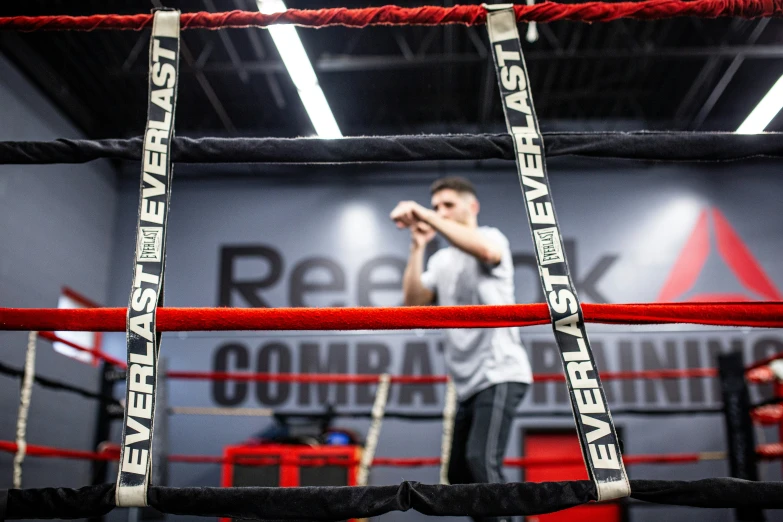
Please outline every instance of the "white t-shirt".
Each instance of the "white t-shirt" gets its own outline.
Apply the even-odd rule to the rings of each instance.
[[[532,372],[526,351],[520,340],[519,328],[492,328],[488,329],[446,329],[447,340],[445,357],[447,369],[454,382],[460,401],[492,385],[507,382],[532,383]],[[453,246],[441,249],[431,256],[421,279],[423,285],[434,292],[437,304],[446,306],[467,305],[499,305],[514,304],[515,299],[513,275],[514,269],[508,240],[497,228],[479,226],[478,231],[502,249],[502,260],[497,266],[486,265],[473,256]]]

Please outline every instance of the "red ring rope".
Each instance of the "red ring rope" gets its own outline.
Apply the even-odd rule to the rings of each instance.
[[[54,332],[41,331],[39,333],[39,337],[50,341],[64,344],[77,350],[85,352],[90,354],[96,358],[103,360],[118,367],[124,368],[128,365],[123,361],[118,359],[97,349],[84,347],[76,343],[69,341],[58,336]]]
[[[764,425],[776,425],[783,422],[783,404],[776,404],[772,405],[766,405],[755,408],[751,412],[751,416],[755,422]]]
[[[283,382],[310,383],[349,384],[377,384],[380,375],[366,374],[320,374],[228,372],[173,371],[169,371],[166,375],[169,379],[204,380],[222,381],[226,380],[242,381]],[[669,369],[630,371],[601,372],[601,380],[660,379],[693,378],[711,378],[717,376],[717,370],[713,368],[687,368],[685,369]],[[427,384],[446,383],[447,377],[443,375],[396,375],[389,378],[392,383],[407,384]],[[533,379],[537,382],[561,382],[565,380],[564,374],[536,374]]]
[[[773,382],[777,380],[777,377],[769,366],[765,366],[761,367],[756,367],[746,371],[745,377],[748,382],[760,384]]]
[[[549,324],[549,314],[545,303],[512,305],[402,307],[390,308],[374,307],[352,308],[274,308],[270,309],[222,308],[159,308],[157,314],[158,331],[305,330],[371,330],[445,328],[487,328]],[[640,324],[685,323],[721,326],[734,326],[783,328],[783,302],[744,302],[736,303],[599,304],[583,304],[583,311],[586,322],[613,324]],[[0,308],[0,330],[111,331],[126,331],[126,308],[71,309],[40,309]]]
[[[770,460],[775,459],[780,459],[783,455],[783,442],[778,442],[776,443],[769,443],[761,444],[757,446],[757,455],[761,458]]]
[[[772,362],[779,359],[783,358],[783,352],[780,352],[764,359],[755,362],[748,366],[747,369],[749,371],[758,368],[762,367],[767,366]]]
[[[377,384],[381,375],[365,374],[326,374],[262,373],[216,372],[182,371],[170,371],[165,375],[170,379],[203,380],[222,381],[227,380],[238,381],[286,382],[305,383],[352,384]],[[447,382],[447,377],[438,375],[396,375],[390,377],[390,382],[402,384],[428,384],[443,383]]]
[[[336,8],[313,10],[289,9],[285,12],[273,14],[245,11],[236,11],[212,13],[202,12],[181,13],[181,29],[212,29],[246,27],[263,27],[274,24],[286,23],[312,27],[340,26],[361,27],[372,25],[431,25],[454,24],[474,25],[486,23],[486,10],[480,5],[444,7],[430,6],[406,8],[391,5],[358,9]],[[603,22],[624,18],[651,20],[681,16],[695,16],[711,18],[724,16],[750,18],[765,16],[780,16],[783,11],[783,0],[645,0],[637,2],[589,2],[574,4],[547,2],[531,5],[514,5],[518,22],[549,22],[559,20]],[[21,31],[56,30],[90,31],[100,29],[127,30],[139,30],[150,27],[152,22],[152,14],[121,15],[109,14],[85,16],[19,16],[0,18],[0,28]]]
[[[110,461],[119,459],[119,451],[114,449],[103,452],[96,452],[56,448],[45,446],[27,444],[26,449],[26,454],[30,456],[57,458]],[[0,440],[0,451],[4,451],[10,453],[17,453],[17,444],[14,442]]]

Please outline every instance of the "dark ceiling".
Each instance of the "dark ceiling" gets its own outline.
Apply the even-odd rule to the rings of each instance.
[[[541,37],[534,44],[523,40],[538,114],[543,128],[577,130],[650,129],[734,130],[783,71],[783,19],[752,20],[683,18],[656,22],[621,21],[591,24],[564,22],[537,25]],[[343,135],[404,134],[424,132],[503,132],[504,126],[484,27],[444,26],[436,27],[372,27],[364,29],[331,28],[298,30]],[[234,135],[291,137],[313,135],[312,127],[267,32],[260,29],[234,29],[217,31],[193,30],[183,31],[181,82],[176,119],[177,135],[198,136]],[[148,31],[97,31],[89,33],[71,32],[0,33],[0,48],[91,138],[140,136],[146,117]],[[151,11],[152,2],[31,0],[2,4],[0,16],[53,14],[136,13]],[[188,11],[256,10],[253,0],[199,0],[191,2],[163,0],[164,5]],[[304,0],[287,0],[288,7],[319,8],[329,3]],[[361,7],[395,2],[341,0],[340,6]],[[767,130],[783,130],[783,117],[778,117]],[[418,2],[404,5],[425,5],[437,2]]]

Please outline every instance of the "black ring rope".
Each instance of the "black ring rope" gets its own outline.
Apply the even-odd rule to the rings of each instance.
[[[115,398],[111,397],[76,386],[49,378],[36,375],[33,380],[41,386],[60,391],[66,391],[75,393],[87,398],[96,399],[106,404],[122,407],[120,401]],[[3,374],[14,377],[22,377],[24,374],[24,370],[5,365],[4,363],[0,362],[0,374]]]
[[[358,487],[278,488],[245,487],[241,488],[175,488],[151,486],[149,490],[149,505],[163,513],[183,515],[278,520],[310,520],[331,521],[377,516],[388,512],[414,510],[430,516],[471,516],[476,517],[543,514],[587,503],[596,499],[596,490],[591,480],[560,482],[450,485],[427,485],[416,482],[404,482],[399,485]],[[647,502],[674,505],[713,508],[734,508],[753,507],[763,509],[783,509],[783,482],[757,482],[728,478],[713,478],[693,481],[631,480],[632,498]],[[7,519],[85,518],[104,515],[115,508],[113,483],[75,489],[57,488],[8,490]]]
[[[427,135],[350,137],[336,140],[312,138],[199,138],[177,137],[173,139],[173,161],[180,163],[287,163],[296,164],[319,163],[398,162],[445,160],[514,160],[514,151],[511,136],[506,134],[456,135]],[[749,135],[721,132],[641,132],[544,133],[546,155],[550,157],[567,155],[652,161],[729,161],[758,157],[783,158],[783,133],[768,133]],[[142,137],[128,139],[29,141],[0,141],[0,164],[32,164],[83,163],[99,159],[137,160],[141,159]]]

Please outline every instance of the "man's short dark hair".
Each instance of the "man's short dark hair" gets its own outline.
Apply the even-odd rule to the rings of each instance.
[[[447,177],[439,178],[431,185],[430,190],[431,195],[446,189],[450,189],[460,194],[468,193],[477,196],[476,191],[472,183],[465,178],[457,176],[449,176]]]

